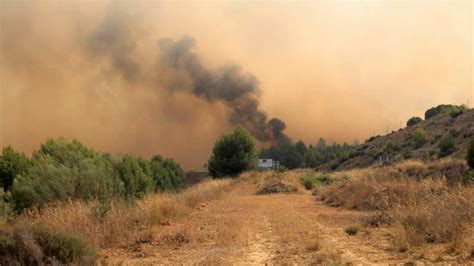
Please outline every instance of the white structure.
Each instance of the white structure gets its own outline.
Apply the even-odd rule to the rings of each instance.
[[[261,170],[274,170],[279,168],[279,161],[276,161],[272,159],[259,159],[258,162],[258,169]]]

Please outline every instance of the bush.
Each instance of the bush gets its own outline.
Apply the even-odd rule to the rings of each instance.
[[[33,159],[29,161],[27,169],[16,174],[11,190],[11,196],[14,210],[19,211],[34,206],[41,207],[49,202],[70,199],[97,200],[106,206],[112,199],[122,197],[131,200],[142,197],[149,192],[175,190],[183,188],[185,184],[185,175],[180,165],[173,160],[156,155],[149,161],[141,158],[128,155],[116,159],[108,154],[101,153],[85,146],[76,140],[69,142],[62,138],[57,139],[50,139],[41,145],[39,150],[33,154]]]
[[[25,208],[28,208],[34,205],[41,206],[49,202],[71,198],[108,200],[123,194],[123,184],[115,170],[112,159],[104,155],[94,151],[86,147],[76,140],[68,142],[63,139],[56,140],[47,140],[35,154],[28,170],[24,173],[16,176],[11,192],[15,210],[20,211]]]
[[[313,168],[317,167],[323,163],[324,161],[324,156],[317,150],[313,148],[309,149],[308,149],[304,156],[304,165],[307,167]]]
[[[22,153],[15,151],[11,146],[7,146],[2,149],[2,153],[0,155],[0,186],[3,186],[4,191],[8,191],[11,187],[14,179],[17,175],[22,174],[26,172],[28,168],[30,163],[28,158]]]
[[[255,143],[254,139],[251,136],[245,129],[239,127],[232,133],[228,135],[225,135],[218,139],[215,144],[210,158],[208,162],[208,171],[212,177],[217,178],[227,176],[235,176],[254,167],[256,162]]]
[[[351,236],[356,235],[359,231],[360,230],[358,226],[354,225],[353,225],[346,227],[344,231],[349,235]]]
[[[474,138],[472,138],[469,144],[466,158],[467,162],[471,169],[474,169]]]
[[[121,180],[123,181],[125,189],[125,197],[130,200],[131,199],[141,198],[146,194],[153,191],[154,186],[152,178],[146,174],[144,170],[140,164],[140,158],[137,158],[130,155],[125,155],[117,166],[117,171]]]
[[[411,126],[416,125],[423,121],[422,118],[418,117],[413,117],[409,119],[406,124],[407,126]]]
[[[410,134],[410,139],[414,142],[415,148],[419,148],[423,146],[428,140],[425,130],[422,128],[417,128],[415,131]]]
[[[438,157],[443,158],[441,157],[445,157],[451,154],[456,151],[455,142],[453,137],[451,134],[447,134],[440,142],[439,147]]]
[[[47,261],[53,262],[53,264],[69,264],[73,263],[93,265],[97,257],[96,249],[76,237],[59,232],[54,232],[37,225],[25,224],[20,226],[16,226],[8,230],[4,230],[0,232],[0,262],[5,264],[40,265]]]
[[[57,259],[63,263],[71,263],[79,260],[84,258],[95,259],[97,255],[93,248],[77,238],[60,232],[51,232],[37,226],[34,230],[34,234],[37,241],[43,250],[44,254],[49,257],[53,257]]]
[[[164,158],[159,155],[155,155],[151,160],[149,166],[150,171],[150,175],[155,183],[156,190],[161,191],[174,191],[179,190],[185,187],[186,176],[181,166],[172,159]]]
[[[306,175],[300,177],[300,180],[305,187],[305,188],[309,190],[314,188],[316,186],[323,185],[327,185],[333,182],[332,178],[328,175],[319,175],[319,176],[312,174],[314,173],[310,173]]]
[[[75,185],[75,176],[72,169],[61,165],[56,165],[50,157],[45,157],[34,162],[34,164],[25,175],[20,175],[15,178],[11,192],[15,210],[19,211],[25,208],[29,208],[35,205],[41,206],[48,202],[56,200],[64,200],[74,195]]]
[[[466,106],[462,105],[459,106],[455,105],[438,105],[438,106],[428,109],[425,113],[425,119],[429,119],[438,115],[443,114],[450,114],[453,118],[456,117],[461,114],[466,110],[467,110]]]
[[[384,148],[384,152],[388,153],[396,151],[400,149],[400,148],[394,141],[390,140],[389,140],[386,144]]]

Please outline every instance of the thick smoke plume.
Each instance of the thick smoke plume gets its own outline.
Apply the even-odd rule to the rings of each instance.
[[[167,69],[170,68],[176,71],[183,72],[190,78],[191,82],[189,92],[198,97],[207,101],[223,101],[230,109],[229,122],[234,125],[242,126],[250,131],[251,134],[261,141],[290,141],[283,131],[286,127],[284,122],[277,118],[268,121],[267,114],[259,108],[259,101],[258,97],[259,91],[256,77],[248,73],[243,73],[240,66],[234,65],[221,67],[215,71],[211,71],[202,64],[199,58],[192,50],[195,45],[195,40],[190,37],[184,37],[178,41],[174,41],[169,39],[164,39],[159,42],[162,54],[159,60],[159,67]],[[184,89],[177,86],[170,86],[166,89],[173,90]]]
[[[154,91],[165,90],[171,94],[177,91],[189,93],[207,102],[222,102],[229,108],[228,121],[231,125],[244,127],[256,138],[260,141],[277,143],[282,142],[289,142],[290,138],[283,132],[286,126],[284,122],[276,117],[269,121],[266,113],[260,109],[258,81],[254,75],[243,72],[241,67],[237,65],[222,66],[215,70],[210,69],[204,65],[197,54],[193,50],[196,44],[194,37],[185,36],[176,41],[169,39],[162,39],[158,41],[159,50],[157,54],[156,64],[152,71],[145,71],[137,58],[133,58],[136,48],[134,33],[129,27],[129,19],[118,4],[111,6],[107,15],[96,30],[90,34],[85,45],[86,50],[93,58],[101,60],[106,59],[115,73],[119,75],[133,87],[151,87]]]

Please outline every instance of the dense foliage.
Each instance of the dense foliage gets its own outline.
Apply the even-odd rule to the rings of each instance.
[[[306,167],[315,168],[328,161],[341,158],[349,154],[357,144],[350,145],[346,143],[342,144],[333,143],[332,145],[327,145],[325,140],[321,138],[314,147],[313,145],[306,146],[303,141],[299,141],[295,144],[289,143],[274,145],[268,148],[263,148],[260,153],[260,157],[279,161],[281,165],[289,169],[293,169],[301,167]]]
[[[423,128],[418,128],[409,135],[411,140],[414,144],[415,148],[419,148],[423,146],[428,140],[427,134]]]
[[[7,146],[2,149],[2,153],[0,155],[0,181],[1,181],[0,185],[4,191],[8,191],[12,185],[14,179],[16,175],[25,173],[28,168],[30,163],[27,157],[22,153],[15,151],[11,146]]]
[[[451,154],[456,151],[455,141],[452,135],[450,134],[448,134],[440,140],[439,146],[439,150],[438,157],[445,157]]]
[[[469,144],[466,158],[467,162],[470,167],[470,168],[474,170],[474,138],[472,138]]]
[[[183,187],[185,183],[185,176],[181,167],[173,160],[156,155],[151,160],[147,160],[127,154],[119,159],[107,154],[99,152],[87,147],[77,140],[69,141],[61,139],[49,139],[40,146],[39,150],[33,153],[31,160],[9,147],[4,148],[0,161],[0,172],[5,184],[13,184],[9,186],[4,186],[11,194],[11,199],[4,199],[11,202],[13,209],[19,211],[34,205],[39,206],[56,200],[79,199],[88,200],[93,199],[107,202],[114,198],[124,197],[128,200],[142,197],[146,194],[155,191],[177,190]]]
[[[418,124],[423,121],[422,118],[418,117],[414,117],[410,118],[407,122],[407,126],[412,126]]]
[[[233,133],[220,137],[215,144],[210,158],[208,162],[208,170],[211,176],[217,178],[227,176],[235,176],[246,170],[250,169],[255,166],[256,161],[255,142],[249,133],[244,129],[239,127]]]
[[[429,119],[438,115],[443,114],[449,114],[453,117],[455,117],[461,114],[466,110],[467,110],[466,106],[462,105],[447,105],[443,104],[435,107],[433,107],[429,109],[425,112],[425,119]]]

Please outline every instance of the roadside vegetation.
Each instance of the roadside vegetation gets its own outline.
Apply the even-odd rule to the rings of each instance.
[[[0,155],[0,177],[1,181],[0,194],[0,246],[3,253],[0,253],[0,262],[11,263],[38,264],[52,257],[62,263],[76,262],[95,258],[95,248],[101,245],[104,241],[95,242],[90,240],[99,237],[105,237],[106,233],[94,230],[94,228],[107,226],[111,231],[112,225],[103,225],[110,219],[117,221],[118,212],[131,214],[137,200],[143,199],[154,192],[172,192],[184,189],[185,177],[182,167],[173,160],[156,155],[149,160],[131,155],[116,157],[93,150],[76,140],[70,141],[61,138],[47,140],[29,157],[10,146],[4,147]],[[131,223],[122,222],[121,226],[125,226],[118,235],[130,231]],[[61,226],[59,220],[63,219],[69,221]],[[14,224],[6,225],[7,219]],[[71,231],[78,228],[79,224],[83,227],[79,230]],[[147,223],[144,219],[138,223]],[[41,217],[49,217],[42,221]],[[84,235],[91,231],[92,235]]]
[[[31,208],[19,215],[13,216],[9,224],[0,224],[0,253],[0,262],[7,264],[41,264],[47,261],[65,263],[94,264],[99,249],[129,247],[141,243],[150,243],[159,241],[156,236],[160,226],[165,226],[185,217],[201,204],[218,198],[231,189],[233,184],[237,180],[224,179],[220,180],[209,180],[178,193],[164,193],[148,195],[131,203],[124,200],[117,200],[110,203],[105,210],[103,204],[98,201],[84,201],[80,200],[59,202],[38,208]]]
[[[315,193],[318,198],[330,206],[365,212],[372,212],[373,216],[365,221],[366,226],[374,226],[389,225],[395,228],[393,235],[397,249],[403,252],[407,250],[434,243],[449,244],[448,251],[465,252],[473,252],[474,250],[465,250],[472,246],[473,240],[470,234],[474,220],[474,202],[472,197],[474,193],[472,172],[464,161],[453,159],[446,159],[431,163],[425,163],[418,161],[406,161],[392,166],[376,167],[337,172],[330,174],[332,181],[329,185],[315,187]]]

